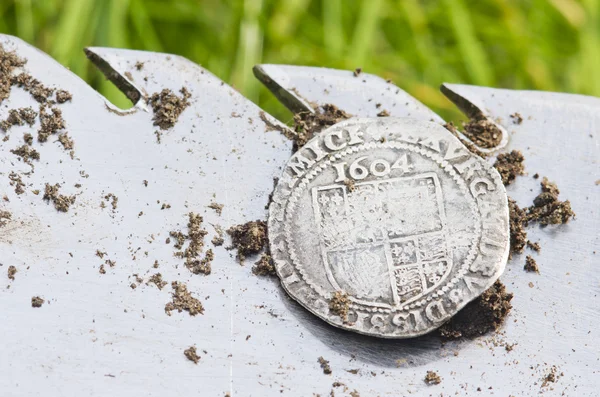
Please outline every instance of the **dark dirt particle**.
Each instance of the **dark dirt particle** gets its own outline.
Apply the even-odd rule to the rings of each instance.
[[[228,229],[227,233],[231,236],[233,248],[237,249],[237,256],[241,264],[247,256],[256,254],[262,250],[267,244],[267,226],[265,222],[260,220],[255,221],[251,221],[241,225],[234,226]]]
[[[203,314],[204,310],[202,303],[197,299],[195,298],[189,293],[186,284],[175,281],[170,284],[173,290],[172,297],[172,302],[167,303],[165,306],[165,313],[170,316],[172,311],[176,310],[181,313],[184,310],[188,312],[190,316],[194,316],[198,314]]]
[[[39,308],[40,307],[44,304],[45,300],[42,298],[38,296],[36,296],[31,298],[31,306],[35,308]]]
[[[6,222],[12,219],[12,215],[10,212],[6,211],[0,210],[0,227],[4,227],[9,222]]]
[[[322,356],[318,358],[318,362],[323,371],[324,374],[328,375],[332,373],[332,371],[328,360],[325,360]]]
[[[33,144],[33,135],[29,133],[25,133],[23,136],[23,139],[26,144],[30,146]]]
[[[187,359],[193,362],[196,364],[199,362],[200,358],[201,357],[197,355],[196,347],[192,346],[187,349],[184,350],[184,354]]]
[[[106,274],[106,270],[104,264],[101,264],[99,268],[99,273],[102,274]]]
[[[353,72],[354,77],[358,77],[362,72],[362,68],[358,67],[359,68],[356,68]]]
[[[498,155],[496,160],[493,166],[494,166],[499,173],[501,177],[502,181],[504,185],[508,185],[513,182],[518,175],[524,175],[524,157],[522,153],[518,150],[514,150],[509,153],[503,153]]]
[[[532,257],[528,255],[527,257],[526,255],[526,262],[525,260],[524,270],[531,272],[539,273],[539,268],[535,259]]]
[[[468,123],[463,123],[463,134],[475,144],[481,147],[488,149],[496,147],[501,141],[502,137],[502,133],[493,121],[489,120],[483,116],[482,116],[471,119]]]
[[[340,317],[343,321],[347,320],[349,309],[349,304],[350,302],[346,293],[339,291],[335,291],[332,296],[329,302],[329,312]]]
[[[148,101],[152,108],[154,113],[153,121],[155,126],[157,126],[164,130],[172,128],[176,123],[180,115],[190,104],[189,99],[191,95],[185,87],[182,87],[180,93],[183,95],[180,97],[175,94],[169,89],[163,89],[160,93],[156,93],[151,96]]]
[[[162,290],[163,287],[168,284],[167,282],[163,280],[161,273],[157,273],[153,275],[152,275],[149,280],[147,284],[152,283],[154,283],[159,290]]]
[[[511,120],[512,118],[513,123],[519,125],[523,122],[523,117],[519,114],[521,113],[516,112],[515,113],[510,115]]]
[[[59,89],[61,90],[57,90],[56,95],[55,94],[57,103],[62,104],[68,101],[71,101],[72,99],[72,94],[65,90]]]
[[[351,117],[351,115],[331,104],[326,104],[316,108],[315,112],[301,112],[294,115],[294,129],[295,135],[291,138],[294,142],[294,151],[303,146],[316,134],[322,130],[339,122],[347,119]]]
[[[383,110],[377,114],[377,117],[389,117],[390,115],[389,111],[384,109],[385,110]]]
[[[275,275],[276,273],[272,258],[269,254],[264,253],[258,261],[254,265],[252,269],[252,274],[259,276],[266,276]]]
[[[51,185],[46,182],[45,189],[43,199],[49,202],[51,201],[59,212],[68,212],[69,208],[76,201],[76,196],[68,196],[59,194],[59,190],[61,186],[59,184]]]
[[[26,107],[28,108],[10,109],[8,117],[4,120],[0,122],[0,130],[8,131],[11,127],[16,125],[21,126],[25,124],[32,126],[35,122],[37,114],[31,107]]]
[[[135,66],[136,70],[140,71],[142,70],[144,66],[144,62],[138,61],[137,61],[134,66]]]
[[[427,373],[424,379],[424,382],[428,385],[435,385],[440,384],[442,380],[441,378],[436,372],[432,371],[427,371]]]
[[[461,337],[472,338],[489,332],[498,330],[505,320],[512,307],[510,302],[513,297],[512,293],[507,292],[503,283],[497,280],[492,286],[476,299],[468,304],[460,311],[438,329],[439,334],[446,339],[456,339]]]
[[[539,174],[537,173],[536,172],[533,176],[534,179],[538,179],[539,178]]]
[[[12,265],[8,267],[7,274],[9,279],[13,281],[15,280],[15,275],[17,272],[17,270],[15,266]]]

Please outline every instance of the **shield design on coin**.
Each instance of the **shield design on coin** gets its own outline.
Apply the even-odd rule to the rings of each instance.
[[[346,184],[316,187],[312,189],[313,209],[319,227],[320,245],[325,270],[331,284],[338,290],[347,292],[359,303],[369,306],[390,308],[419,298],[442,282],[452,268],[451,257],[446,240],[447,231],[440,184],[436,173],[424,173],[415,176],[357,183],[349,188]]]

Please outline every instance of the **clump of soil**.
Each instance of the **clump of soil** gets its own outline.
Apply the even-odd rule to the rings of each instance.
[[[294,130],[295,134],[292,138],[294,142],[294,151],[303,146],[316,134],[326,128],[351,117],[351,115],[331,104],[326,104],[317,108],[314,113],[312,112],[301,112],[294,115]]]
[[[203,314],[204,310],[202,303],[197,299],[195,298],[189,293],[186,284],[175,281],[170,284],[173,290],[172,297],[172,302],[167,303],[165,306],[165,313],[170,316],[172,311],[176,310],[181,313],[184,310],[188,312],[190,316],[194,316],[198,314]]]
[[[353,192],[354,191],[356,187],[355,185],[355,181],[351,179],[346,179],[345,181],[344,179],[344,184],[345,184],[349,192]]]
[[[527,225],[527,216],[526,211],[520,208],[513,199],[509,198],[508,197],[509,213],[510,248],[510,256],[514,253],[522,253],[527,242],[528,242],[527,235],[525,228]]]
[[[27,144],[31,146],[33,143],[33,136],[29,133],[24,133],[23,138],[23,139],[25,142]]]
[[[457,138],[458,138],[463,145],[472,153],[482,158],[487,158],[488,154],[483,152],[478,149],[471,143],[465,140],[458,134],[458,130],[454,124],[452,123],[454,122],[449,122],[443,125],[443,127],[447,129],[450,132]]]
[[[114,212],[117,209],[119,200],[117,196],[111,193],[108,194],[104,196],[104,201],[105,199],[108,203],[110,201],[111,206]],[[104,202],[101,202],[101,207],[104,208],[105,206]]]
[[[356,68],[353,72],[354,77],[358,77],[362,72],[362,68],[358,67],[359,68]]]
[[[187,359],[195,363],[196,364],[199,362],[200,358],[201,357],[197,355],[196,347],[192,346],[185,350],[184,349],[184,354]]]
[[[523,122],[523,117],[519,114],[521,113],[516,112],[515,113],[510,115],[511,120],[512,118],[513,123],[519,125]]]
[[[561,371],[560,375],[557,368],[554,364],[550,369],[548,373],[548,374],[543,377],[543,383],[541,384],[541,388],[544,388],[550,385],[548,384],[557,382],[560,377],[564,375]]]
[[[528,248],[536,252],[540,252],[541,248],[540,244],[537,242],[533,242],[529,240],[528,240],[526,244]]]
[[[349,309],[349,304],[350,302],[346,293],[339,291],[333,293],[331,298],[329,302],[329,312],[340,317],[343,321],[347,320]]]
[[[11,109],[7,118],[0,122],[0,129],[7,131],[13,126],[16,125],[21,126],[25,124],[25,123],[31,126],[35,123],[35,120],[38,114],[30,107],[26,107],[28,108]]]
[[[269,254],[263,253],[261,257],[254,265],[252,269],[252,274],[259,276],[266,276],[275,275],[276,273],[272,258]]]
[[[72,94],[65,90],[64,90],[60,89],[62,90],[57,90],[56,95],[56,101],[60,104],[62,104],[68,101],[71,101],[72,99]]]
[[[22,194],[26,191],[24,189],[25,185],[22,181],[21,176],[15,173],[16,172],[12,172],[9,174],[10,186],[15,186],[15,192],[18,196]]]
[[[328,360],[325,360],[322,356],[318,358],[318,362],[320,365],[323,371],[323,373],[328,375],[332,373],[332,371]]]
[[[424,382],[428,385],[436,385],[441,383],[442,379],[436,372],[432,371],[427,371],[427,373],[424,379]]]
[[[223,204],[215,203],[217,202],[212,202],[208,207],[214,210],[218,215],[222,215],[222,211],[224,206]]]
[[[68,212],[69,208],[76,200],[76,196],[68,196],[59,194],[59,190],[61,186],[59,184],[51,185],[46,182],[45,189],[43,199],[49,202],[51,201],[59,212]]]
[[[7,274],[9,279],[13,281],[15,280],[15,275],[17,272],[17,270],[15,266],[11,265],[8,268]]]
[[[153,121],[155,126],[157,126],[163,130],[171,128],[175,125],[180,115],[190,104],[189,99],[191,95],[185,87],[182,87],[180,93],[183,95],[180,97],[175,94],[169,89],[163,89],[160,93],[156,93],[151,96],[148,101],[152,108],[154,113]]]
[[[385,110],[383,110],[377,114],[377,117],[389,117],[390,115],[389,111],[384,109]]]
[[[533,200],[533,205],[522,209],[517,205],[515,201],[509,198],[510,236],[510,247],[511,253],[522,253],[526,245],[535,251],[539,251],[540,247],[538,243],[533,243],[528,240],[525,228],[532,223],[538,223],[543,226],[568,223],[567,222],[576,215],[571,208],[569,201],[562,201],[558,200],[559,190],[556,185],[544,177],[541,183],[542,192]]]
[[[74,141],[69,137],[68,133],[63,133],[58,136],[58,140],[66,150],[72,150],[74,147]]]
[[[190,211],[188,215],[189,219],[187,224],[188,230],[187,235],[179,231],[173,231],[169,234],[175,241],[174,247],[179,250],[182,250],[187,240],[189,240],[188,246],[182,251],[175,252],[175,256],[185,259],[185,266],[196,275],[201,273],[207,275],[211,273],[211,263],[214,258],[214,254],[212,250],[208,249],[203,259],[199,259],[204,247],[204,237],[209,233],[202,228],[203,217]]]
[[[36,296],[31,298],[31,303],[32,307],[37,308],[41,307],[45,301],[44,299],[38,296]]]
[[[463,124],[463,134],[475,144],[481,147],[488,149],[494,148],[500,144],[502,137],[502,133],[495,123],[483,116],[472,118],[469,122]]]
[[[240,262],[243,262],[248,255],[256,254],[262,250],[268,242],[267,229],[267,224],[263,221],[257,220],[255,221],[251,221],[241,225],[234,226],[228,229],[227,233],[231,236],[233,248],[237,249],[237,256]]]
[[[524,164],[523,166],[524,157],[522,153],[518,150],[514,150],[509,153],[503,153],[498,155],[496,160],[493,166],[494,166],[499,173],[501,177],[502,181],[504,185],[508,185],[513,182],[518,175],[524,175]]]
[[[569,201],[558,201],[559,190],[556,184],[549,182],[545,176],[541,183],[542,192],[533,200],[533,205],[527,209],[527,217],[529,222],[534,221],[543,226],[561,224],[567,223],[575,214],[572,210]]]
[[[22,73],[18,75],[12,77],[12,84],[17,86],[23,89],[28,92],[35,100],[41,104],[45,104],[48,103],[55,90],[52,88],[45,87],[40,81],[34,78],[27,73]]]
[[[2,227],[6,226],[7,222],[8,221],[12,219],[12,215],[10,212],[6,211],[0,210],[0,227]]]
[[[539,273],[539,268],[534,258],[528,255],[527,257],[526,255],[526,261],[524,266],[524,270],[531,272]]]
[[[167,282],[163,280],[161,273],[157,273],[150,277],[148,284],[150,283],[154,283],[159,290],[163,290],[162,289],[166,284],[167,286]]]
[[[504,284],[498,280],[492,286],[476,299],[468,304],[460,311],[438,329],[439,334],[446,339],[456,339],[462,337],[471,338],[482,335],[488,332],[497,330],[502,324],[512,308],[511,302],[513,294],[507,292]]]
[[[66,126],[65,122],[62,116],[62,111],[55,107],[50,107],[50,113],[48,113],[45,106],[41,106],[39,115],[40,121],[40,127],[38,131],[38,142],[46,142],[51,135],[56,134],[60,131],[64,129]]]
[[[218,225],[213,225],[217,234],[212,238],[211,243],[215,246],[220,246],[224,244],[223,232],[222,228]]]
[[[11,154],[12,153],[18,156],[21,160],[27,164],[32,165],[31,160],[40,160],[40,156],[39,152],[29,146],[30,145],[25,144],[15,149],[11,150]]]
[[[6,51],[0,43],[0,103],[5,99],[9,97],[12,84],[13,71],[17,68],[24,66],[27,61],[18,57],[14,51]]]
[[[212,269],[211,264],[214,258],[214,254],[212,250],[208,249],[203,259],[199,260],[195,259],[188,264],[186,260],[186,267],[188,267],[192,273],[197,274],[203,274],[207,275],[211,274]]]

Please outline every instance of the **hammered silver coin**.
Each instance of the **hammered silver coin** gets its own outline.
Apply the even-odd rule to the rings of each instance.
[[[332,325],[359,333],[388,338],[410,338],[427,333],[437,328],[493,284],[504,270],[509,250],[509,217],[506,191],[496,170],[485,161],[468,150],[458,139],[438,124],[410,119],[388,118],[370,119],[348,119],[323,131],[296,152],[289,160],[275,189],[269,211],[269,231],[270,249],[278,275],[287,293],[310,311]]]

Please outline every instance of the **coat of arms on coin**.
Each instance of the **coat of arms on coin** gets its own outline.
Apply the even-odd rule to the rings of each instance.
[[[494,283],[505,268],[509,247],[509,224],[507,196],[497,171],[482,159],[468,151],[463,144],[440,125],[409,119],[382,118],[378,119],[350,119],[323,131],[295,153],[288,162],[276,187],[270,207],[269,226],[270,249],[279,276],[286,291],[307,309],[333,325],[360,333],[387,338],[406,338],[424,334],[438,327]]]

